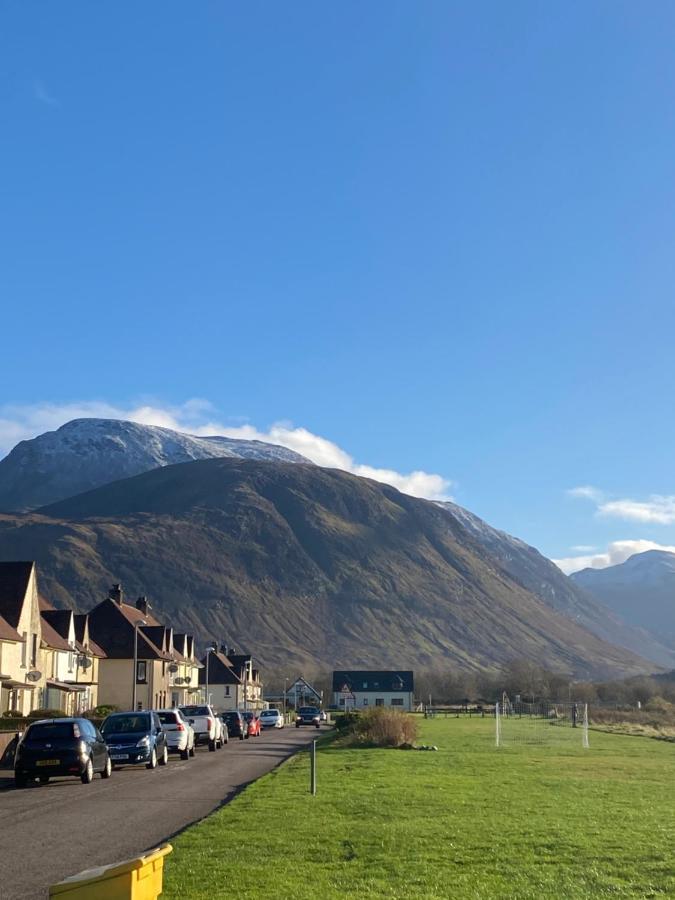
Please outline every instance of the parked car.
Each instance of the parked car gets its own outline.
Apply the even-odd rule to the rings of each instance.
[[[195,754],[195,742],[194,731],[192,727],[183,716],[179,709],[157,710],[157,712],[162,728],[166,735],[169,752],[178,752],[183,760],[187,760]]]
[[[223,737],[222,723],[212,706],[205,704],[189,705],[179,707],[181,713],[194,730],[195,745],[207,744],[209,751],[213,752],[222,747],[224,742]]]
[[[320,729],[320,709],[317,707],[299,707],[296,713],[296,728],[298,728],[302,725],[312,725]]]
[[[244,740],[247,735],[247,726],[241,714],[237,711],[227,711],[220,714],[221,720],[226,727],[228,732],[231,737],[239,737],[240,740]]]
[[[119,712],[110,714],[103,722],[101,729],[114,767],[145,764],[148,769],[154,769],[158,764],[163,766],[168,763],[168,742],[156,711],[146,710],[142,711]]]
[[[260,721],[262,729],[270,727],[280,728],[284,728],[284,718],[282,713],[277,709],[270,709],[266,710],[262,710],[260,714]]]
[[[246,737],[259,736],[261,732],[261,723],[257,714],[252,711],[247,711],[242,714],[247,727]]]
[[[96,772],[109,779],[112,770],[111,759],[103,736],[89,720],[82,718],[56,718],[47,720],[39,720],[29,725],[18,744],[15,757],[14,782],[17,788],[24,788],[28,781],[39,777],[40,784],[47,784],[53,776],[75,776],[80,778],[83,784],[90,784]]]

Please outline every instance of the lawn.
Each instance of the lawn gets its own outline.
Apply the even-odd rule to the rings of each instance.
[[[202,898],[233,895],[242,898],[388,897],[393,898],[526,898],[655,897],[675,894],[675,745],[646,738],[591,732],[591,750],[572,745],[494,747],[494,720],[449,718],[423,721],[420,741],[438,746],[439,752],[339,748],[329,743],[318,752],[318,796],[308,794],[309,760],[306,751],[251,786],[229,805],[176,838],[166,869],[164,898]]]

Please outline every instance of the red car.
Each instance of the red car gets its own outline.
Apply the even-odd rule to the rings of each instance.
[[[247,732],[246,737],[259,736],[261,732],[261,723],[259,717],[253,712],[243,712],[242,716],[247,724]]]

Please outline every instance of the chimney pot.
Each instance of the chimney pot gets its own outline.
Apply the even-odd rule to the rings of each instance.
[[[143,613],[143,614],[147,614],[150,608],[147,596],[139,596],[136,602],[136,609]]]
[[[123,591],[120,583],[115,583],[117,584],[113,584],[109,592],[109,598],[113,600],[116,603],[121,606],[123,601]]]

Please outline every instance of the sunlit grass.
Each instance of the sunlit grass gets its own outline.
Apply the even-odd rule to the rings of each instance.
[[[224,896],[290,898],[341,897],[518,898],[652,897],[675,893],[675,752],[672,745],[644,738],[591,733],[591,748],[519,745],[495,750],[493,719],[424,721],[420,741],[440,747],[434,752],[325,747],[319,753],[318,797],[308,795],[309,763],[305,752],[250,787],[230,805],[177,838],[167,865],[164,896],[171,898]]]

